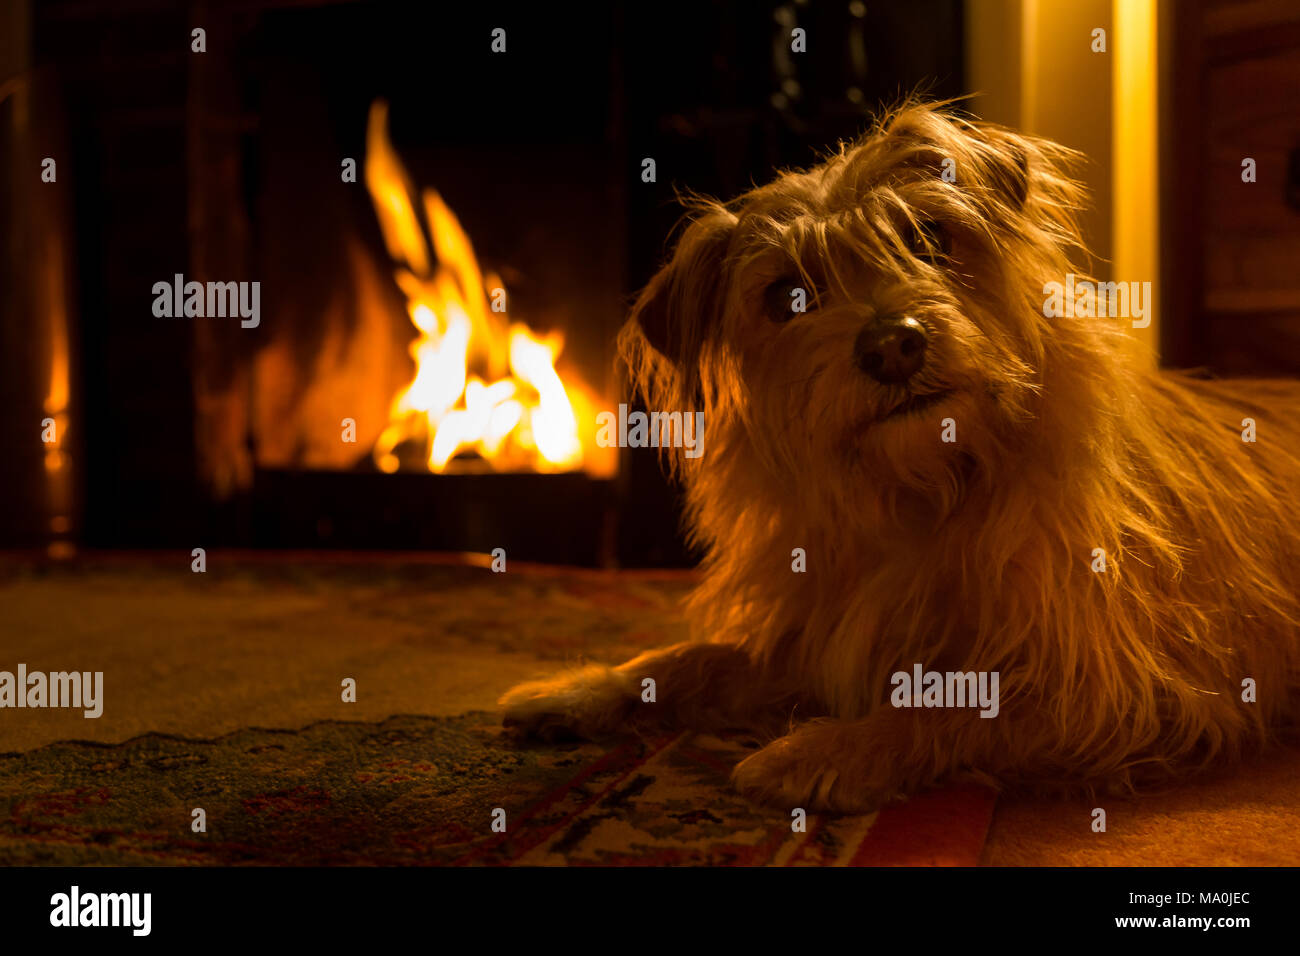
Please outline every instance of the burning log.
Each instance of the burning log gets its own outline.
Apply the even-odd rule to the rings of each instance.
[[[575,379],[566,384],[555,367],[564,342],[560,334],[539,335],[506,315],[506,292],[498,276],[482,273],[467,233],[436,191],[424,189],[422,203],[431,243],[427,242],[412,199],[415,187],[387,137],[387,107],[381,100],[372,106],[367,133],[366,180],[389,254],[399,264],[394,278],[406,297],[409,315],[419,334],[409,347],[417,368],[413,380],[393,398],[388,424],[373,447],[375,464],[389,474],[402,468],[412,443],[425,447],[424,463],[429,471],[444,472],[471,453],[496,471],[564,472],[582,470],[587,452],[577,422],[593,422],[596,402],[589,388]]]

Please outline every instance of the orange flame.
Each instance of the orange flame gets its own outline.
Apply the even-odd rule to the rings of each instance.
[[[415,188],[387,136],[387,105],[379,100],[370,108],[364,176],[389,254],[399,265],[394,278],[407,299],[407,310],[419,334],[409,349],[416,366],[413,380],[393,399],[388,422],[372,450],[377,467],[389,473],[399,470],[398,446],[414,441],[422,444],[429,471],[445,472],[457,456],[473,452],[495,470],[568,471],[583,469],[585,456],[574,401],[585,411],[597,407],[593,393],[579,381],[566,386],[554,365],[564,343],[558,332],[542,337],[491,306],[505,303],[505,290],[498,276],[482,273],[468,236],[436,190],[424,189],[421,199],[433,247],[430,251],[411,199]]]

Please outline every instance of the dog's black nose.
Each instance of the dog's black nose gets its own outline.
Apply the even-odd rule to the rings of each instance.
[[[920,370],[924,364],[928,338],[924,326],[911,316],[885,316],[877,318],[862,329],[855,341],[854,355],[857,366],[880,383],[887,384],[900,384],[905,382]]]

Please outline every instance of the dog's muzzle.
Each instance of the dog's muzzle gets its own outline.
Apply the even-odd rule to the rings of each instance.
[[[860,331],[854,343],[854,360],[860,369],[882,384],[901,384],[906,382],[924,366],[928,337],[924,326],[913,317],[889,315],[875,318]]]

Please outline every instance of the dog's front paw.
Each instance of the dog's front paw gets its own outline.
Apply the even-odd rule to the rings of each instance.
[[[828,730],[832,724],[810,724],[776,740],[739,763],[732,772],[732,784],[737,790],[754,801],[788,810],[799,807],[812,812],[863,813],[877,809],[895,795],[865,764],[860,755],[843,749],[845,736]]]
[[[505,727],[520,736],[551,742],[568,738],[595,739],[626,729],[630,712],[638,698],[638,687],[634,680],[609,667],[590,666],[580,670],[563,673],[549,679],[520,684],[508,691],[499,701]]]

